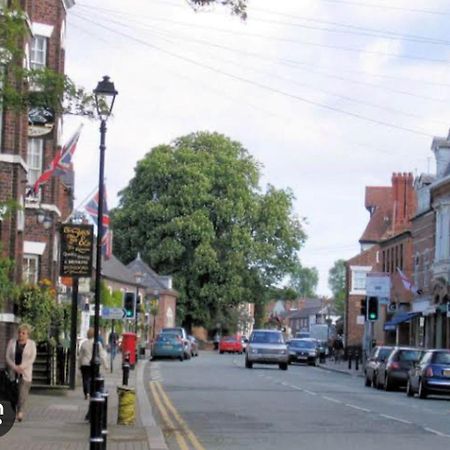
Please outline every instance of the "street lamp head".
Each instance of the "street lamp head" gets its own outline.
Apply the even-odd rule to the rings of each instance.
[[[115,98],[118,94],[114,86],[114,83],[110,81],[110,76],[104,76],[102,80],[98,82],[97,86],[94,90],[95,101],[98,114],[102,121],[106,121],[111,114],[114,104]]]
[[[138,285],[142,282],[143,278],[143,274],[139,272],[138,272],[134,274],[135,280]]]

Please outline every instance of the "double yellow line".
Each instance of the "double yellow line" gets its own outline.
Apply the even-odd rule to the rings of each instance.
[[[182,418],[165,392],[160,382],[156,381],[152,381],[150,384],[150,389],[155,403],[166,426],[173,430],[175,438],[180,450],[188,450],[192,447],[196,450],[205,450],[205,449],[183,419]]]

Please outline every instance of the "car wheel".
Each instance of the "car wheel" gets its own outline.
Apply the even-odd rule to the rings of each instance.
[[[221,354],[222,354],[225,352],[223,351],[218,352]]]
[[[247,358],[245,361],[245,367],[249,369],[252,369],[253,365],[253,363],[249,361],[248,360]]]
[[[371,387],[372,383],[371,381],[367,376],[366,374],[365,381],[364,385],[367,387]]]
[[[428,393],[426,389],[423,385],[422,379],[421,381],[420,379],[418,393],[419,398],[423,399],[427,398]]]
[[[413,392],[410,380],[408,378],[406,389],[406,394],[408,397],[412,397],[414,396],[414,392]]]
[[[179,359],[181,362],[184,361],[184,358],[182,354],[180,357],[179,355]]]
[[[288,364],[286,363],[280,363],[279,365],[279,369],[282,370],[287,370],[288,368]]]
[[[386,373],[383,387],[385,391],[392,391],[394,387],[393,384],[393,383],[388,374]]]

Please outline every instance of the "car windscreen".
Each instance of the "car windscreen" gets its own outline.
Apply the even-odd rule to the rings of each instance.
[[[400,350],[398,356],[398,361],[418,361],[422,355],[422,351],[408,350]]]
[[[181,336],[182,336],[183,333],[182,332],[180,329],[172,328],[164,328],[162,331],[162,333],[166,333],[175,334]]]
[[[235,342],[238,340],[234,337],[225,337],[221,340],[223,341],[228,342]]]
[[[443,364],[450,365],[450,352],[437,352],[433,354],[433,363],[438,364]]]
[[[265,343],[280,344],[284,343],[281,333],[261,332],[254,332],[251,337],[250,343]]]
[[[170,333],[164,333],[159,335],[156,341],[160,343],[169,343],[178,342],[178,339],[176,334]]]
[[[392,350],[391,348],[382,348],[381,350],[380,348],[377,358],[380,360],[386,360],[389,356],[391,354]]]
[[[311,341],[294,341],[296,340],[292,341],[289,344],[290,347],[301,348],[313,348],[315,347],[315,343]]]

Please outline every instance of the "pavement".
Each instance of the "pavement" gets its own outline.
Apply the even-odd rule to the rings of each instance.
[[[359,363],[357,371],[356,368],[355,361],[352,361],[351,367],[349,370],[348,361],[338,361],[336,362],[331,359],[326,359],[326,362],[319,363],[319,367],[325,370],[342,373],[348,375],[358,377],[363,377],[364,375],[362,369],[362,365],[363,364]]]
[[[90,426],[84,419],[89,406],[89,401],[84,399],[80,379],[75,390],[55,389],[31,391],[26,416],[21,423],[16,422],[11,430],[4,436],[0,438],[0,448],[11,450],[84,450],[89,448]],[[144,381],[144,374],[148,361],[141,359],[130,374],[128,386],[136,389],[136,416],[135,425],[117,425],[118,409],[118,401],[117,388],[122,382],[122,372],[118,356],[115,361],[115,368],[114,373],[104,372],[105,384],[109,393],[108,404],[108,431],[107,448],[111,450],[168,450],[161,430],[154,421],[152,408],[145,390]]]

